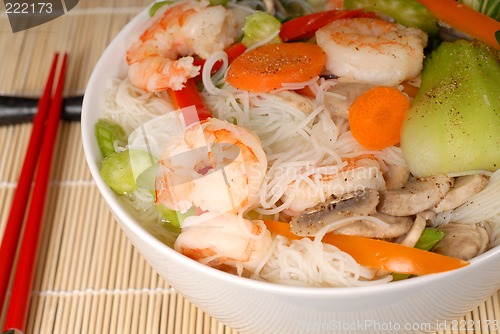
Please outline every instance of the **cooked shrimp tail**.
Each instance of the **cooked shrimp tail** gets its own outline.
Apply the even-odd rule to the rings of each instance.
[[[193,54],[205,59],[214,52],[222,50],[233,42],[240,32],[237,28],[239,25],[231,11],[222,6],[209,6],[207,1],[181,1],[167,8],[160,16],[140,37],[127,51],[127,61],[129,65],[129,78],[134,85],[145,90],[154,92],[169,89],[178,90],[182,88],[187,79],[197,76],[200,72],[200,67],[193,64]]]

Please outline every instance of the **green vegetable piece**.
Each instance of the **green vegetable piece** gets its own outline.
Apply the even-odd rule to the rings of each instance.
[[[159,9],[160,9],[166,5],[169,5],[174,3],[178,0],[169,0],[167,1],[163,1],[155,2],[149,9],[149,16],[152,17],[157,13]],[[228,4],[228,0],[209,0],[209,5],[212,6],[220,5],[225,6]]]
[[[137,186],[154,191],[155,187],[155,179],[157,174],[158,168],[158,159],[147,152],[142,150],[130,149],[129,152],[129,156],[131,168]]]
[[[212,6],[218,6],[216,5],[226,6],[228,4],[228,0],[209,0],[209,5]]]
[[[445,232],[432,228],[425,228],[416,244],[415,244],[414,248],[420,249],[428,251],[432,249],[444,236]],[[406,279],[410,277],[410,274],[392,273],[393,281],[396,281]]]
[[[396,273],[391,273],[391,274],[393,277],[392,281],[398,281],[402,280],[407,279],[411,276],[410,274]]]
[[[114,191],[119,194],[125,194],[134,191],[137,187],[130,162],[129,150],[112,154],[101,161],[100,174],[106,184]]]
[[[184,219],[188,217],[196,214],[196,210],[194,207],[190,209],[185,213],[181,213],[177,211],[167,208],[161,204],[157,204],[155,207],[160,214],[164,223],[168,224],[173,227],[180,232],[181,224]]]
[[[425,228],[422,234],[414,247],[420,249],[429,251],[430,250],[444,237],[444,231],[438,230],[434,228]]]
[[[107,119],[100,119],[95,126],[95,133],[99,148],[104,158],[111,155],[111,154],[115,153],[114,144],[116,141],[120,146],[125,146],[127,142],[127,138],[125,132],[121,126],[115,122]]]
[[[496,40],[497,42],[500,47],[500,30],[498,32],[497,30],[495,34]]]
[[[279,31],[281,26],[281,22],[277,18],[270,14],[265,12],[259,11],[255,13],[250,15],[245,18],[245,24],[242,29],[243,33],[243,37],[242,42],[247,48],[259,42],[268,38],[273,34]],[[281,41],[279,35],[275,35],[277,36],[271,40],[270,43],[280,43]]]
[[[152,17],[156,14],[159,9],[168,4],[170,4],[174,2],[172,1],[158,1],[160,2],[156,2],[150,7],[149,12],[149,16]]]
[[[427,59],[424,65],[421,87],[403,123],[401,135],[401,147],[411,172],[417,176],[424,176],[473,170],[481,170],[496,171],[500,165],[500,83],[500,52],[481,43],[460,40],[453,42],[443,42]]]
[[[345,9],[364,9],[367,11],[371,11],[388,15],[393,18],[398,23],[405,26],[417,28],[431,35],[437,35],[438,29],[437,20],[427,8],[416,0],[345,0],[343,5]]]

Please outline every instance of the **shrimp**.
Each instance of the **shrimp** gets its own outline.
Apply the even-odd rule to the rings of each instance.
[[[352,81],[370,84],[389,86],[397,85],[405,80],[412,79],[418,76],[422,69],[424,56],[423,50],[427,43],[427,35],[421,30],[414,28],[407,28],[400,25],[373,18],[349,18],[335,21],[320,29],[316,33],[317,44],[324,50],[327,55],[326,69],[339,77],[341,81]]]
[[[345,159],[346,165],[335,174],[321,174],[311,178],[310,182],[300,182],[296,181],[289,184],[282,198],[283,202],[288,203],[288,210],[291,215],[301,212],[316,205],[332,195],[337,196],[362,189],[385,190],[385,182],[378,162],[371,156],[367,155],[364,155],[354,158]]]
[[[182,134],[170,140],[159,163],[159,174],[156,179],[156,186],[157,202],[171,209],[184,213],[193,206],[205,211],[209,211],[221,213],[230,212],[238,212],[241,208],[254,206],[258,203],[260,187],[267,169],[267,159],[257,135],[244,128],[215,118],[210,118],[204,121],[191,124]]]
[[[227,213],[221,215],[214,213],[205,213],[199,216],[191,216],[184,220],[181,233],[176,240],[174,247],[177,251],[197,261],[221,270],[241,275],[245,273],[253,273],[257,267],[264,259],[272,244],[272,238],[270,233],[263,224],[245,219],[235,214]]]
[[[153,92],[160,91],[167,89],[179,90],[188,79],[199,74],[200,67],[193,64],[193,54],[205,59],[215,52],[220,51],[234,42],[240,33],[238,28],[240,24],[236,19],[232,11],[222,6],[209,6],[207,1],[184,1],[167,8],[158,20],[153,23],[128,50],[126,59],[129,65],[129,78],[134,85],[145,90]]]

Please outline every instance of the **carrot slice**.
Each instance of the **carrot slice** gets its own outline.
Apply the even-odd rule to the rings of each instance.
[[[362,265],[392,272],[419,275],[423,275],[448,271],[460,268],[468,265],[468,262],[454,258],[414,248],[380,240],[361,237],[328,233],[321,241],[335,246],[353,257],[356,262]],[[269,230],[273,233],[281,235],[293,240],[302,239],[290,231],[288,223],[266,220],[264,222]]]
[[[319,75],[323,69],[326,61],[326,56],[323,50],[317,45],[308,43],[278,43],[261,46],[249,51],[236,58],[228,69],[226,80],[229,84],[239,89],[255,92],[269,92],[282,87],[282,83],[297,83],[307,81]]]
[[[406,110],[410,107],[410,103],[407,97],[396,88],[380,86],[371,89],[365,92],[354,101],[350,107],[348,117],[352,135],[361,145],[368,149],[379,150],[389,146],[398,144],[400,139],[400,131],[405,115]]]
[[[417,0],[424,5],[439,19],[445,22],[456,29],[461,31],[479,40],[488,44],[496,49],[500,49],[500,45],[495,36],[496,32],[500,30],[500,22],[469,7],[454,0]]]

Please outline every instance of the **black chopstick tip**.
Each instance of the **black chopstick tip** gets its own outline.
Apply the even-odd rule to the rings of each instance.
[[[0,95],[0,126],[5,125],[9,125],[32,122],[37,111],[38,99],[15,96],[4,96]],[[65,121],[79,121],[81,116],[81,112],[83,100],[83,96],[71,96],[63,99],[63,106],[61,118]]]
[[[23,331],[16,329],[11,329],[4,331],[3,334],[24,334]]]

